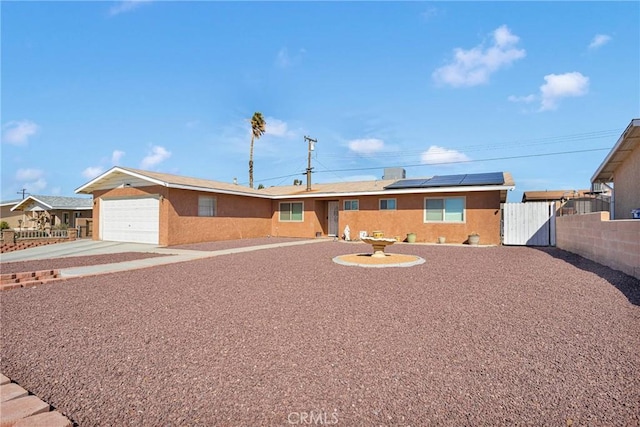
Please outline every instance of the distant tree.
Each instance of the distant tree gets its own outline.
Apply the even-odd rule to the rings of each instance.
[[[251,119],[251,124],[252,132],[250,149],[249,172],[249,184],[250,188],[253,188],[253,158],[254,140],[259,138],[265,133],[266,127],[266,123],[261,113],[256,111]]]
[[[259,184],[257,189],[259,189],[257,190],[263,189],[265,188],[263,184]]]

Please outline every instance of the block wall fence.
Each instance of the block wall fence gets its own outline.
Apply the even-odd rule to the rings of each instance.
[[[580,215],[560,216],[556,218],[556,247],[577,254],[614,269],[619,270],[640,280],[640,220],[635,219],[621,220],[611,220],[607,211]]]

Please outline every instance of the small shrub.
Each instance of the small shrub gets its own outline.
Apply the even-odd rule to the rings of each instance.
[[[6,229],[10,229],[11,228],[8,223],[7,221],[1,221],[0,224],[0,229],[2,230]]]

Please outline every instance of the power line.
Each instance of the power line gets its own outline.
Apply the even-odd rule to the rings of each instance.
[[[444,165],[458,164],[475,163],[491,161],[506,160],[541,157],[582,153],[600,151],[610,150],[610,146],[605,148],[599,148],[580,150],[567,151],[559,152],[510,156],[481,159],[463,160],[446,162],[432,163],[423,163],[387,166],[380,166],[356,168],[332,169],[322,170],[315,173],[332,173],[337,176],[335,172],[346,172],[370,170],[379,170],[388,167],[401,167],[405,168],[418,167],[439,166]],[[301,172],[299,173],[261,179],[259,180],[263,182],[302,175],[305,173]]]
[[[620,134],[620,129],[614,129],[610,130],[606,130],[584,133],[542,138],[519,140],[503,143],[482,144],[470,145],[451,148],[460,151],[468,152],[475,151],[489,151],[497,149],[519,148],[524,147],[538,146],[581,141],[612,137]],[[348,158],[405,157],[422,154],[425,150],[408,150],[395,152],[389,151],[368,154],[352,153],[328,153],[323,156],[327,158]]]
[[[579,150],[560,152],[536,154],[491,158],[484,159],[466,160],[432,163],[422,163],[396,166],[405,168],[414,167],[436,166],[456,164],[481,162],[503,160],[507,160],[525,158],[539,157],[559,155],[572,154],[599,151],[610,150],[610,148],[597,148],[593,149]],[[357,168],[337,169],[329,171],[319,171],[322,172],[337,172],[356,171],[380,169],[385,167],[376,166],[376,167]]]

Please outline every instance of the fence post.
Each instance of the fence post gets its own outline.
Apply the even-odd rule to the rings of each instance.
[[[2,231],[3,235],[3,241],[6,243],[15,244],[16,240],[16,235],[15,230],[10,229],[6,229]]]

